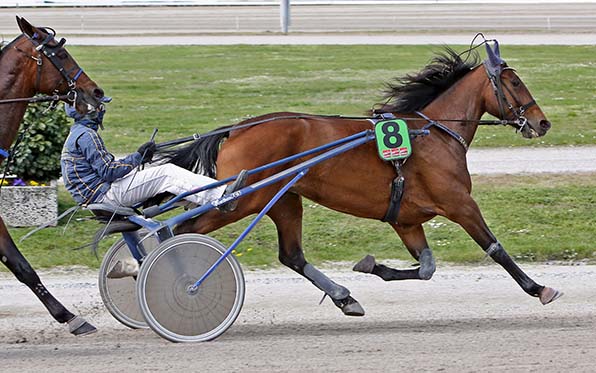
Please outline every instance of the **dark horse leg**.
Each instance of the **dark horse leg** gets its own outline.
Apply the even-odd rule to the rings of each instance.
[[[75,335],[85,335],[95,332],[96,328],[87,322],[81,316],[76,316],[70,312],[58,301],[53,296],[44,286],[36,273],[15,245],[0,217],[0,258],[18,280],[28,286],[40,300],[55,319],[61,323],[68,323],[69,331]]]
[[[400,270],[394,269],[381,264],[377,264],[373,256],[368,255],[355,265],[353,269],[355,271],[374,274],[386,281],[411,279],[428,280],[432,277],[436,269],[432,251],[429,247],[424,233],[422,225],[399,226],[396,224],[391,224],[402,240],[413,257],[419,261],[420,266],[414,269]]]
[[[277,228],[279,245],[279,259],[282,263],[308,279],[318,288],[331,298],[335,305],[340,308],[345,315],[354,316],[364,316],[364,310],[356,300],[350,296],[350,291],[346,288],[335,283],[311,264],[306,261],[301,247],[302,225],[302,205],[300,196],[292,193],[286,193],[268,213],[269,217],[273,220]]]
[[[553,301],[563,294],[554,289],[540,285],[535,282],[520,269],[504,249],[487,226],[475,201],[468,195],[458,201],[457,208],[452,209],[447,215],[447,218],[461,225],[466,231],[482,248],[492,259],[503,267],[522,288],[528,294],[535,297],[539,297],[542,304],[547,304]]]

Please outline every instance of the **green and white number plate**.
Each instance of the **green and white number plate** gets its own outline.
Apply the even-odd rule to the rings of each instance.
[[[406,122],[400,119],[392,119],[378,122],[375,126],[375,132],[379,154],[382,159],[387,161],[406,158],[410,156],[411,152],[411,146],[408,128]]]

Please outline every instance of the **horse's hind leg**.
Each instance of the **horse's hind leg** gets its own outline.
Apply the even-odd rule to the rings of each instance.
[[[292,193],[286,193],[275,205],[268,214],[275,224],[278,232],[279,250],[279,259],[282,263],[300,274],[309,280],[318,288],[331,298],[335,305],[342,310],[343,313],[350,316],[364,316],[364,310],[356,300],[350,296],[350,291],[346,288],[336,283],[330,279],[311,264],[306,261],[301,247],[302,227],[302,205],[300,196]]]
[[[487,226],[475,201],[470,196],[466,196],[463,202],[457,203],[457,207],[447,217],[451,220],[461,225],[466,231],[482,248],[492,259],[503,267],[523,289],[527,293],[532,296],[539,297],[542,304],[547,304],[553,301],[563,294],[554,289],[540,285],[535,282],[519,268]]]
[[[413,257],[419,261],[420,265],[419,268],[402,270],[394,269],[381,264],[377,264],[373,256],[368,255],[355,265],[353,269],[360,272],[374,274],[386,281],[413,279],[425,280],[429,280],[435,272],[435,262],[431,250],[428,245],[423,229],[422,225],[402,226],[398,226],[395,224],[391,224],[402,240]]]
[[[95,332],[96,328],[87,322],[80,316],[76,316],[70,312],[57,300],[52,295],[41,282],[37,274],[17,248],[6,229],[0,217],[0,258],[18,280],[28,286],[40,300],[56,320],[61,323],[68,323],[69,331],[75,335],[85,335]]]

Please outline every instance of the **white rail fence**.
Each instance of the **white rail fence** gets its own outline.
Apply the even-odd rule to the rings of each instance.
[[[0,7],[10,8],[19,7],[72,7],[139,6],[240,6],[278,5],[284,0],[0,0]],[[291,5],[333,5],[384,4],[452,4],[479,3],[508,3],[512,4],[519,3],[525,4],[556,3],[596,3],[596,0],[290,0]]]

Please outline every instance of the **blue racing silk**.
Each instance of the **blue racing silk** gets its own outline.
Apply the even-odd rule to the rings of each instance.
[[[114,156],[107,150],[103,141],[97,132],[97,125],[88,126],[77,121],[71,128],[69,135],[64,145],[61,156],[61,169],[65,186],[78,204],[89,204],[101,199],[109,189],[112,182],[125,176],[141,163],[142,157],[138,152],[133,153],[122,159],[116,160]]]

